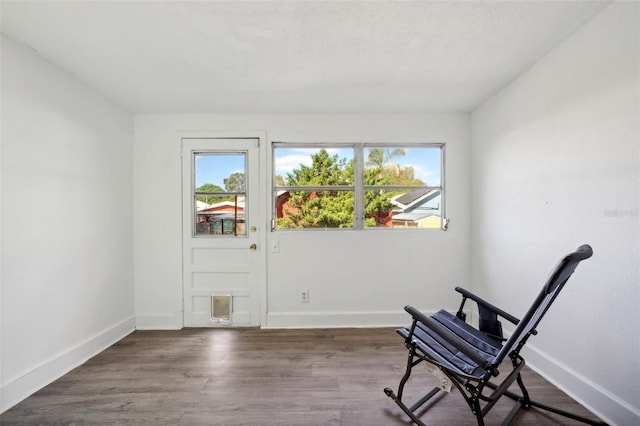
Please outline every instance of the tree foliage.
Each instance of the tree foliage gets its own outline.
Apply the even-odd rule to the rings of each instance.
[[[196,192],[211,193],[241,193],[245,191],[245,173],[237,172],[232,174],[227,178],[223,178],[224,189],[218,185],[210,183],[206,183],[196,188]],[[225,201],[232,201],[236,198],[232,195],[227,196],[221,195],[213,195],[209,196],[201,196],[197,197],[197,200],[209,204],[213,204]]]
[[[218,193],[225,192],[224,189],[217,185],[210,183],[206,183],[196,188],[196,192],[211,193]],[[212,196],[198,196],[197,200],[208,204],[212,204],[221,201],[220,197]]]
[[[219,186],[211,183],[206,183],[200,186],[201,187],[196,188],[196,192],[217,193],[225,192],[225,190]]]
[[[337,190],[319,191],[311,190],[309,191],[290,191],[288,200],[284,208],[285,217],[277,219],[279,227],[290,228],[325,227],[330,228],[353,227],[354,219],[354,195],[352,190]],[[354,186],[354,165],[353,160],[341,159],[336,155],[331,156],[324,148],[312,155],[312,164],[308,166],[301,164],[283,179],[285,186],[307,186],[311,187],[326,186]],[[377,190],[365,192],[365,213],[367,226],[376,226],[376,216],[384,215],[391,211],[392,206],[389,200],[390,195],[382,191]],[[365,185],[381,185],[390,184],[389,179],[381,173],[383,167],[375,167],[365,169]]]
[[[321,149],[316,153],[311,155],[311,166],[302,164],[284,177],[276,175],[276,186],[310,187],[310,190],[289,191],[288,199],[283,206],[283,217],[277,219],[279,228],[329,228],[354,227],[354,194],[352,190],[335,190],[317,190],[323,186],[337,186],[354,187],[354,161],[334,155],[330,155],[325,149]],[[392,197],[407,190],[388,190],[383,186],[425,186],[424,182],[415,178],[415,169],[410,166],[400,166],[392,161],[397,157],[406,155],[405,149],[369,149],[364,170],[364,186],[380,186],[381,188],[364,190],[364,203],[365,227],[378,226],[388,223],[394,205],[390,201]]]
[[[383,168],[387,164],[391,162],[391,160],[397,157],[406,155],[406,150],[401,148],[392,149],[376,148],[370,150],[367,157],[367,166],[371,166],[375,168]]]
[[[225,178],[223,181],[225,188],[227,192],[241,192],[239,193],[245,192],[245,173],[237,172],[230,175],[229,178]]]
[[[284,208],[286,214],[284,218],[278,218],[279,227],[288,228],[326,227],[353,227],[354,196],[352,191],[311,191],[290,191],[288,200]],[[317,153],[312,155],[312,163],[310,167],[300,163],[300,167],[287,174],[284,180],[285,186],[323,186],[354,185],[353,161],[348,161],[344,158],[339,159],[337,154],[332,156],[323,148]]]
[[[369,151],[366,165],[368,169],[372,169],[379,173],[380,178],[385,178],[386,182],[381,184],[386,185],[409,186],[423,186],[427,184],[415,177],[415,170],[413,166],[401,166],[392,161],[397,157],[406,156],[406,150],[400,148],[392,149],[376,148]]]
[[[366,190],[364,195],[365,197],[365,226],[369,227],[377,225],[377,221],[385,219],[383,217],[392,210],[393,206],[390,201],[392,193],[383,189],[377,189],[375,190]],[[393,182],[382,173],[382,166],[365,169],[364,185],[389,185]]]

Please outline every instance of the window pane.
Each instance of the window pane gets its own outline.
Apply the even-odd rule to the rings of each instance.
[[[208,234],[215,235],[246,235],[245,218],[244,212],[245,204],[245,196],[210,196],[195,196],[195,203],[196,219],[195,234],[200,235]]]
[[[276,227],[281,229],[302,228],[352,228],[354,223],[354,195],[352,191],[331,191],[311,190],[309,191],[279,191],[276,200]]]
[[[413,147],[409,148],[387,147],[366,147],[364,151],[365,173],[365,185],[424,186],[437,187],[441,185],[441,149],[437,147]]]
[[[194,213],[194,235],[246,235],[245,218],[246,197],[245,187],[246,153],[225,153],[205,152],[194,154]]]
[[[394,206],[391,202],[393,196],[401,192],[402,191],[371,190],[367,190],[364,192],[365,198],[365,227],[392,227],[392,213]]]
[[[195,154],[195,188],[197,192],[207,192],[211,193],[220,192],[245,192],[245,185],[246,153],[223,153],[207,152]]]
[[[416,189],[418,190],[392,191],[382,194],[389,197],[383,201],[391,203],[391,209],[386,210],[386,204],[382,203],[383,197],[380,193],[385,192],[380,190],[375,191],[371,190],[364,193],[367,201],[367,211],[365,222],[365,227],[421,228],[433,228],[438,229],[442,227],[441,212],[441,192],[438,188],[434,190],[426,189]],[[368,208],[371,206],[385,206],[377,211]]]
[[[325,186],[352,186],[354,182],[354,171],[353,164],[354,152],[352,148],[328,148],[275,148],[274,153],[274,164],[275,186],[312,186],[316,187]]]

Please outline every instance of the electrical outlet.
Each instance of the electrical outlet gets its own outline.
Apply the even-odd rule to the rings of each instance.
[[[309,290],[307,289],[300,289],[300,302],[303,303],[308,303],[309,301]]]

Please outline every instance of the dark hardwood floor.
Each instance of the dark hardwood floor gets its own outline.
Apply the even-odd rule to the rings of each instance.
[[[204,425],[409,425],[408,417],[383,392],[384,387],[396,388],[405,368],[406,352],[402,340],[392,329],[268,330],[253,329],[187,329],[179,331],[137,331],[1,415],[0,425],[76,425],[101,424]],[[460,395],[455,390],[450,394],[441,394],[422,418],[429,425],[475,425],[475,420]],[[589,412],[529,369],[523,374],[532,398],[595,419]],[[516,419],[518,425],[567,425],[579,423],[558,416],[531,409],[520,413]],[[512,402],[506,399],[493,408],[486,420],[488,424],[499,424],[511,408]],[[426,374],[417,374],[412,385],[405,390],[408,398],[414,388],[423,393],[436,382]]]

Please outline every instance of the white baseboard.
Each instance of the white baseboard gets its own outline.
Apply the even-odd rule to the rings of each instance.
[[[603,420],[611,425],[627,426],[634,425],[640,425],[640,410],[580,374],[558,360],[539,350],[534,345],[528,345],[523,351],[523,356],[530,367],[543,377]],[[532,394],[532,399],[536,398]]]
[[[408,325],[411,321],[411,316],[404,311],[384,311],[366,312],[358,311],[356,312],[279,312],[267,314],[267,323],[262,325],[262,328],[359,328],[382,327],[396,327]],[[434,312],[424,312],[429,315]]]
[[[388,327],[401,327],[409,325],[413,319],[405,310],[396,310],[394,311],[370,311],[366,312],[360,311],[347,312],[349,311],[333,312],[326,311],[318,312],[285,312],[267,313],[267,324],[262,324],[262,328],[365,328]],[[436,310],[418,309],[423,313],[428,316],[435,314]],[[468,316],[467,321],[473,320],[474,314],[469,310],[465,310]]]
[[[136,329],[141,330],[178,330],[183,328],[182,317],[174,314],[143,314],[136,316]]]
[[[0,412],[4,412],[32,394],[70,371],[123,338],[135,330],[135,318],[131,317],[108,329],[101,332],[90,338],[42,363],[41,365],[5,384],[0,387]]]

